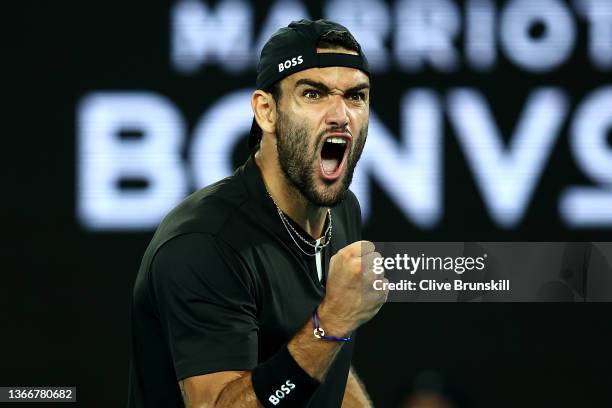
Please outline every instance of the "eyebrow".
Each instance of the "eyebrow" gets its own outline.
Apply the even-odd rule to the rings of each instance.
[[[295,89],[296,88],[301,85],[311,86],[324,92],[328,93],[331,89],[327,86],[321,82],[308,79],[304,78],[297,81],[295,85]],[[357,92],[363,89],[369,89],[371,84],[364,82],[347,89],[343,94],[349,94]]]

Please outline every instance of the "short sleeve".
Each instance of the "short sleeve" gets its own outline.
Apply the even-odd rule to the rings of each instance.
[[[235,252],[226,244],[207,234],[191,233],[173,238],[159,249],[151,264],[150,277],[159,313],[161,328],[170,350],[178,380],[197,375],[220,371],[251,370],[257,363],[258,336],[257,311],[252,280]]]

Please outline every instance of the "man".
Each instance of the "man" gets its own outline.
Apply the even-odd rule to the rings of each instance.
[[[386,299],[387,292],[373,290],[372,258],[379,256],[370,242],[360,241],[360,212],[358,202],[348,188],[367,136],[369,108],[369,69],[360,47],[346,28],[333,22],[300,20],[278,31],[264,46],[258,67],[257,88],[251,99],[254,116],[250,144],[257,152],[232,176],[192,194],[163,220],[147,250],[135,283],[132,311],[132,350],[128,407],[281,407],[366,407],[371,405],[363,387],[350,367],[355,329],[375,315]]]

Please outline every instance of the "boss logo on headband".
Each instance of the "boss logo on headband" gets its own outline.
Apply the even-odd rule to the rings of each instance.
[[[285,70],[295,66],[303,63],[302,55],[300,55],[284,61],[284,63],[279,63],[278,66],[278,71],[279,73]]]

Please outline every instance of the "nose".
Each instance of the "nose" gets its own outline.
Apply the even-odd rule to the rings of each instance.
[[[331,94],[330,99],[329,106],[326,119],[326,126],[333,128],[338,128],[343,129],[347,127],[349,123],[348,108],[344,96],[340,94]]]

